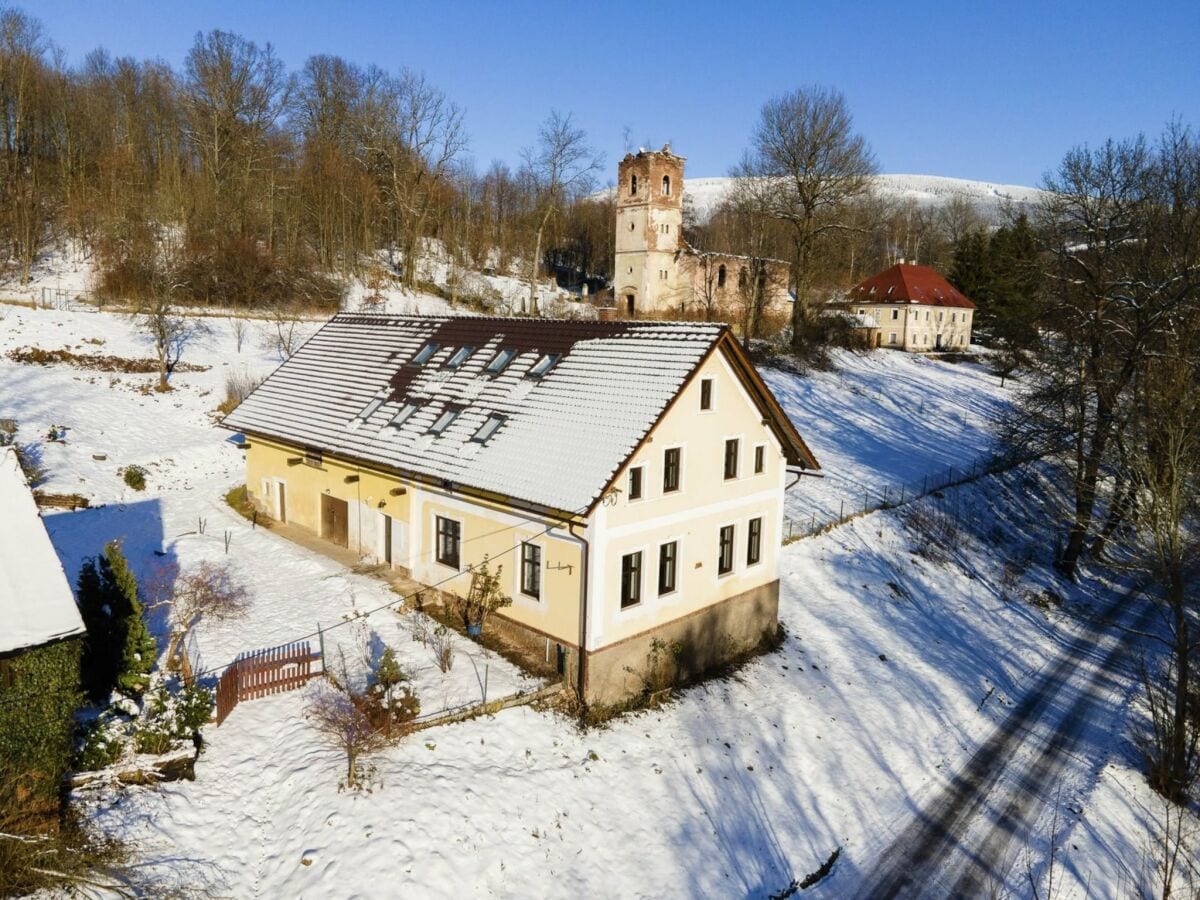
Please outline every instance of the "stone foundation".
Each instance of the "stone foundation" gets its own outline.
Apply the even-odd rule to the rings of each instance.
[[[779,584],[776,580],[589,654],[587,664],[586,703],[619,703],[641,692],[645,681],[641,676],[647,669],[653,641],[657,638],[669,645],[677,642],[680,646],[676,682],[688,682],[719,668],[754,650],[777,633]]]

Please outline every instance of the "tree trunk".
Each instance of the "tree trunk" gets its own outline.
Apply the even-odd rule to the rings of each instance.
[[[535,317],[539,314],[536,295],[536,280],[540,257],[540,250],[543,238],[543,233],[552,211],[548,209],[537,229],[534,253],[530,263],[530,277],[529,314]]]
[[[1184,593],[1185,589],[1180,575],[1176,572],[1172,577],[1170,602],[1174,613],[1175,637],[1174,653],[1176,658],[1177,674],[1174,697],[1173,727],[1169,752],[1169,799],[1179,803],[1183,798],[1187,788],[1188,762],[1188,707],[1190,680],[1190,632]]]

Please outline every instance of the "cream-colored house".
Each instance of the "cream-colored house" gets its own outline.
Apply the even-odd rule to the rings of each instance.
[[[386,564],[445,592],[465,592],[472,567],[486,556],[501,564],[513,604],[488,620],[556,666],[588,702],[620,699],[641,686],[625,668],[643,669],[653,638],[681,642],[680,675],[693,676],[757,646],[777,628],[778,564],[784,493],[796,471],[819,466],[725,325],[696,323],[614,322],[341,314],[331,320],[224,421],[247,437],[247,490],[269,514]]]
[[[901,263],[861,282],[849,292],[847,307],[851,314],[872,319],[879,330],[871,335],[876,345],[916,352],[962,350],[970,345],[975,304],[950,284],[934,268]]]

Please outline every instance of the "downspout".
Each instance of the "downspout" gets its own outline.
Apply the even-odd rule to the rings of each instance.
[[[785,493],[797,484],[802,477],[809,477],[824,478],[822,474],[814,472],[809,472],[803,469],[798,469],[791,471],[795,476],[795,480],[785,486],[784,491]]]
[[[578,657],[578,682],[577,689],[580,702],[583,703],[586,695],[587,673],[587,656],[586,647],[588,600],[589,544],[585,537],[575,534],[574,529],[577,524],[573,521],[568,523],[568,532],[571,537],[579,542],[581,546],[580,612],[580,631]]]

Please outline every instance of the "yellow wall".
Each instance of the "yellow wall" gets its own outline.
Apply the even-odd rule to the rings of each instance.
[[[930,352],[937,349],[937,335],[942,334],[941,349],[963,349],[970,344],[973,310],[950,307],[904,304],[875,304],[851,304],[850,311],[856,313],[861,311],[874,318],[881,330],[880,347]],[[895,341],[890,340],[894,333]]]
[[[646,441],[620,473],[611,496],[598,507],[589,528],[594,558],[589,601],[589,649],[597,649],[777,579],[785,463],[781,447],[720,351],[711,355]],[[622,556],[640,550],[643,554],[642,601],[634,607],[620,608]],[[676,592],[662,597],[657,596],[659,546],[673,540],[680,542]],[[682,447],[682,487],[677,493],[663,494],[663,453],[673,446]],[[733,573],[717,576],[718,530],[729,523],[735,526]],[[746,565],[747,522],[753,517],[762,517],[761,561],[751,568]],[[724,442],[734,436],[740,440],[741,475],[727,482],[724,477]],[[628,469],[642,465],[644,498],[636,501],[628,498]],[[701,379],[713,378],[713,411],[700,411]],[[765,444],[765,471],[753,475],[753,447]]]
[[[566,526],[516,511],[493,508],[460,495],[454,496],[388,475],[325,458],[319,468],[304,464],[288,465],[288,460],[303,456],[302,451],[258,438],[250,438],[247,453],[247,486],[254,500],[272,516],[278,517],[277,483],[284,482],[288,523],[320,534],[320,495],[326,492],[349,503],[349,549],[375,560],[383,559],[381,513],[393,517],[393,564],[408,569],[414,579],[449,592],[465,593],[471,580],[466,568],[479,562],[485,554],[503,566],[504,588],[515,600],[503,615],[550,635],[567,645],[579,644],[580,543],[569,537]],[[542,546],[542,587],[540,600],[528,597],[519,592],[519,554],[512,549],[524,539]],[[460,575],[435,560],[436,515],[442,515],[461,522]],[[391,489],[402,486],[407,490],[403,496],[391,496]],[[359,481],[346,484],[345,477],[358,475]],[[542,534],[549,523],[557,525],[548,533]]]
[[[783,488],[788,479],[781,447],[719,349],[705,361],[642,447],[619,472],[614,489],[577,531],[588,540],[590,556],[587,648],[594,651],[778,579]],[[469,587],[469,574],[458,574],[435,560],[436,515],[461,522],[461,569],[479,562],[485,554],[502,566],[505,589],[515,601],[503,614],[564,644],[578,646],[580,633],[581,546],[561,523],[541,534],[551,521],[485,501],[408,482],[405,496],[391,497],[389,490],[402,483],[398,478],[326,460],[320,468],[286,463],[302,453],[251,436],[247,457],[248,489],[271,514],[277,512],[269,488],[278,480],[286,484],[289,523],[320,532],[320,494],[325,491],[350,502],[350,548],[375,559],[381,555],[380,533],[375,526],[380,499],[386,502],[382,511],[394,517],[393,563],[409,570],[415,581],[462,593]],[[519,590],[520,558],[515,548],[525,538],[542,546],[542,599],[525,598]],[[643,553],[642,601],[626,610],[619,605],[622,555],[639,550]],[[680,542],[676,590],[666,597],[657,595],[659,546],[673,540]],[[682,447],[682,487],[677,493],[663,494],[663,450]],[[730,523],[735,526],[734,571],[721,577],[717,572],[719,528]],[[761,562],[748,567],[746,556],[749,519],[762,518]],[[731,481],[724,478],[724,440],[734,437],[740,440],[740,475]],[[628,499],[628,471],[635,466],[643,467],[643,499]],[[713,383],[713,410],[700,411],[701,382],[710,377]],[[754,447],[763,444],[765,471],[753,473]],[[358,483],[345,484],[346,475],[359,474]],[[268,493],[263,495],[262,479],[268,479]]]

